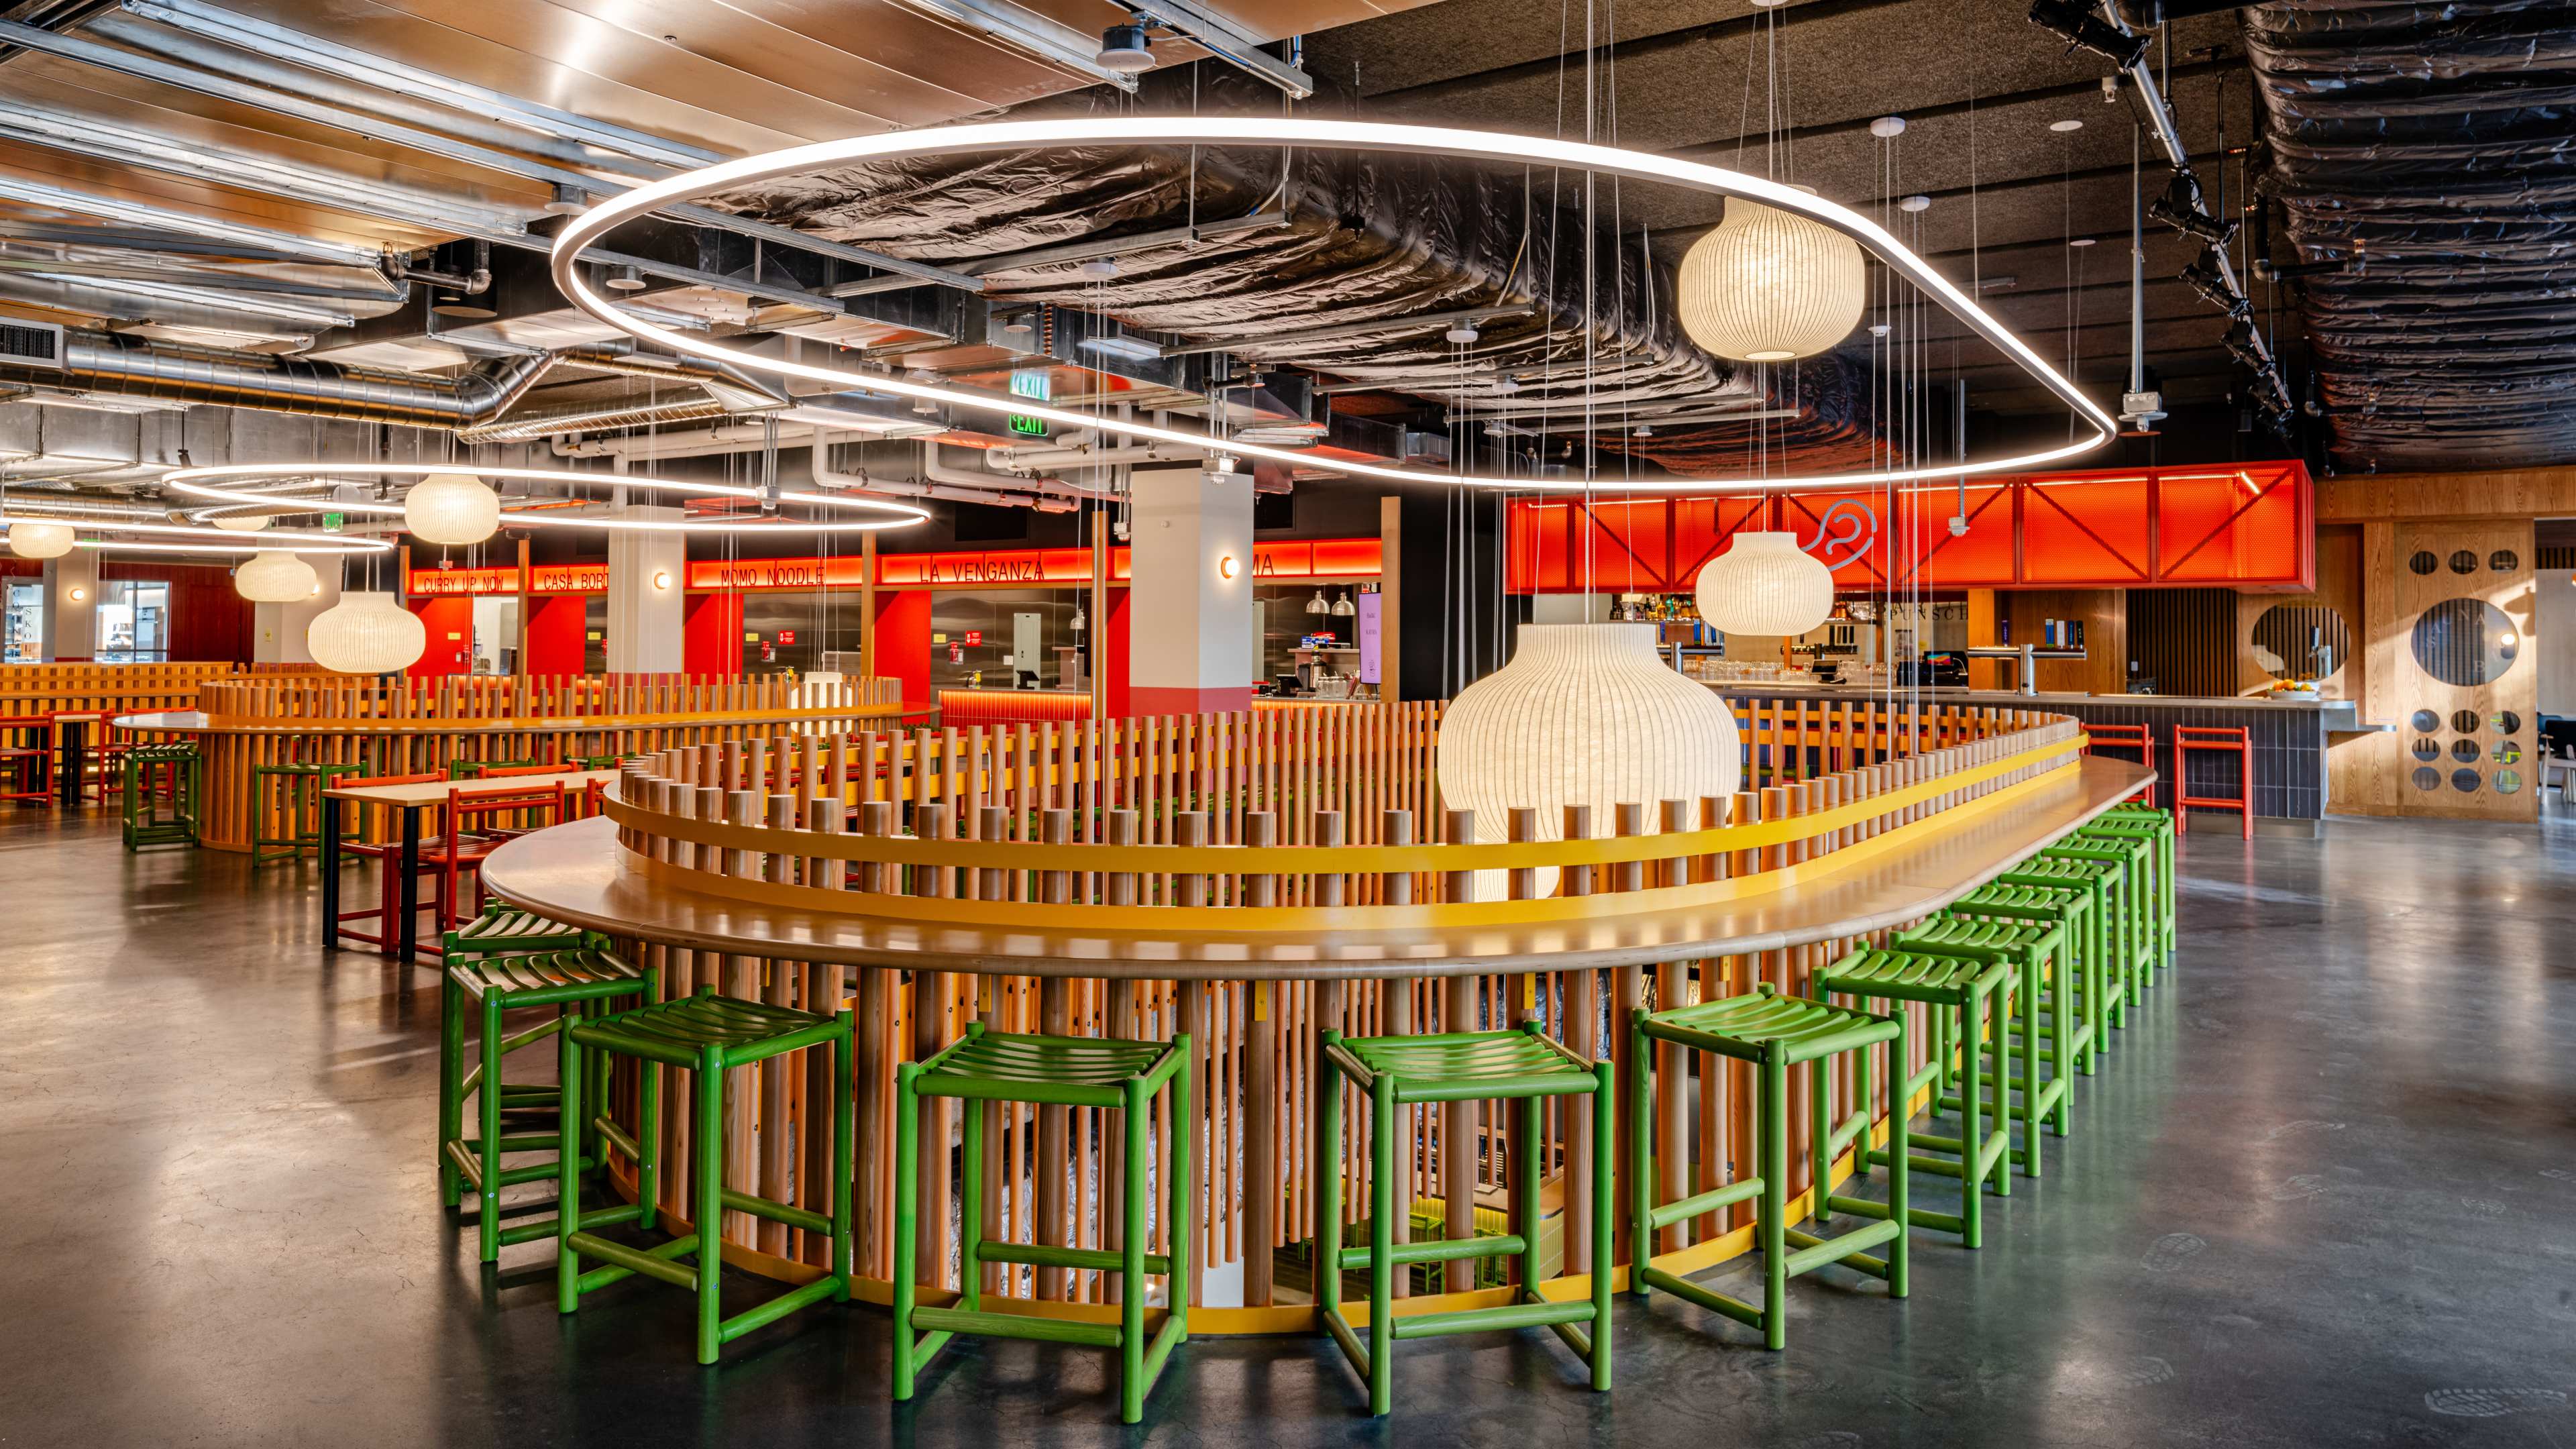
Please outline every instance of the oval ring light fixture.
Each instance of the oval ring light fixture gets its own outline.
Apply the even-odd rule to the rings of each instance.
[[[1464,472],[1439,473],[1333,458],[1332,470],[1349,476],[1537,492],[1694,493],[1881,484],[2033,469],[2099,448],[2118,432],[2112,417],[1957,287],[1860,212],[1761,177],[1653,154],[1544,137],[1441,127],[1281,117],[1088,117],[927,128],[820,142],[710,165],[620,194],[579,214],[557,234],[550,266],[558,289],[584,312],[631,336],[674,351],[726,361],[753,372],[944,403],[993,414],[1016,415],[1138,439],[1304,466],[1320,465],[1307,453],[1055,407],[1037,400],[963,389],[886,373],[850,371],[744,352],[698,336],[686,336],[622,309],[590,286],[579,265],[582,251],[628,220],[746,185],[848,163],[960,154],[1126,144],[1300,147],[1429,155],[1523,167],[1534,164],[1663,183],[1712,196],[1741,197],[1809,217],[1849,236],[2019,365],[2074,412],[2079,437],[2061,446],[1958,464],[1791,476],[1635,480],[1600,478],[1564,482]]]
[[[637,519],[595,514],[563,514],[524,506],[527,502],[578,502],[574,499],[507,500],[523,506],[504,509],[503,524],[690,533],[741,533],[769,530],[799,533],[871,532],[914,525],[930,517],[926,509],[894,500],[790,489],[776,495],[779,501],[862,512],[869,516],[839,520],[756,517],[692,520]],[[172,489],[197,497],[276,508],[289,501],[224,485],[258,480],[312,477],[418,477],[461,470],[457,463],[413,464],[299,462],[289,463],[213,465],[172,470],[160,480]],[[731,485],[567,470],[474,466],[469,471],[487,480],[512,479],[582,487],[614,486],[637,490],[763,500],[762,490]],[[305,511],[327,511],[399,517],[405,512],[402,502],[316,500]],[[274,539],[282,536],[273,530],[254,535],[228,534],[233,538]]]
[[[76,529],[107,533],[138,533],[194,539],[200,542],[162,542],[113,538],[79,540],[76,546],[115,551],[208,553],[212,552],[253,553],[268,551],[290,553],[345,554],[388,551],[395,545],[389,540],[335,534],[277,530],[247,533],[206,524],[148,523],[125,517],[96,518],[44,515],[0,515],[0,527],[16,523],[57,523]]]

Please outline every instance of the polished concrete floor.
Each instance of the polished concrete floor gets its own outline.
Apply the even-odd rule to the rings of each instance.
[[[690,1361],[684,1296],[637,1281],[559,1318],[545,1248],[512,1248],[496,1274],[433,1203],[434,976],[316,947],[311,866],[251,872],[233,855],[121,852],[112,821],[0,806],[0,1024],[0,1445],[826,1444],[1553,1445],[2383,1445],[2576,1445],[2576,830],[2337,820],[2322,841],[2186,837],[2180,970],[2119,1038],[2039,1181],[1993,1205],[1987,1248],[1972,1254],[1925,1234],[1909,1302],[1832,1273],[1793,1284],[1791,1349],[1773,1355],[1668,1298],[1620,1307],[1616,1393],[1591,1395],[1547,1333],[1432,1340],[1400,1349],[1398,1413],[1378,1422],[1329,1348],[1308,1340],[1202,1341],[1186,1346],[1136,1431],[1118,1427],[1096,1354],[1012,1343],[963,1349],[904,1413],[886,1402],[886,1324],[872,1309],[820,1309],[761,1332],[708,1371]]]

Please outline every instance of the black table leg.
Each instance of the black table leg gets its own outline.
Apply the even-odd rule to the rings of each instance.
[[[324,950],[337,950],[339,943],[338,921],[341,907],[341,825],[343,801],[325,794],[320,807],[322,839],[320,843],[322,942]]]
[[[58,783],[58,798],[64,808],[76,807],[80,802],[85,772],[85,739],[87,722],[83,720],[57,720],[56,727],[60,733],[61,777]]]
[[[402,840],[400,878],[398,884],[398,906],[400,914],[397,960],[406,965],[413,963],[416,949],[417,899],[417,876],[419,863],[420,824],[418,808],[406,806],[399,808],[402,819]]]

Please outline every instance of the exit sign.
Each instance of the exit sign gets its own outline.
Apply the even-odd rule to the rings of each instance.
[[[1042,370],[1030,371],[1016,371],[1011,375],[1009,389],[1012,395],[1043,402],[1051,400],[1051,374]],[[1013,414],[1006,417],[1009,430],[1017,436],[1046,437],[1047,425],[1044,420],[1026,415]]]

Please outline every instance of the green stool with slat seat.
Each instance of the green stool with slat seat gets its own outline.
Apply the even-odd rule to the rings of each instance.
[[[500,1068],[510,1053],[556,1035],[579,1013],[597,1013],[613,1000],[648,994],[646,974],[610,952],[588,949],[576,932],[567,945],[521,948],[516,954],[448,954],[444,959],[440,1077],[440,1138],[438,1151],[441,1201],[451,1208],[459,1203],[463,1186],[472,1185],[478,1199],[479,1258],[493,1262],[502,1246],[558,1236],[552,1219],[500,1227],[499,1194],[504,1187],[561,1176],[557,1162],[503,1167],[503,1155],[555,1150],[558,1132],[504,1133],[504,1113],[563,1109],[559,1087],[504,1085]],[[548,1021],[514,1035],[503,1035],[503,1016],[514,1009],[554,1006]],[[463,1069],[468,1003],[476,1010],[481,1057],[473,1072]],[[584,1170],[603,1163],[596,1130],[584,1131],[578,1153]],[[464,1100],[471,1093],[477,1100],[477,1135],[464,1136]],[[605,1101],[605,1058],[586,1092]]]
[[[990,1032],[979,1022],[929,1060],[897,1067],[893,1376],[896,1401],[912,1399],[920,1369],[959,1333],[1111,1348],[1120,1354],[1121,1421],[1135,1424],[1173,1349],[1187,1338],[1192,1133],[1174,1131],[1162,1224],[1170,1251],[1149,1252],[1152,1103],[1168,1090],[1173,1123],[1193,1122],[1187,1070],[1191,1043],[1186,1033],[1165,1042]],[[917,1105],[925,1097],[1086,1107],[1123,1113],[1122,1219],[1117,1249],[1099,1249],[986,1240],[982,1236],[984,1112],[971,1106],[963,1114],[960,1268],[962,1291],[956,1307],[921,1306],[916,1275],[920,1183]],[[1117,1326],[988,1312],[981,1307],[981,1265],[989,1263],[1086,1270],[1121,1275]],[[1168,1308],[1149,1340],[1146,1331],[1147,1277],[1166,1275]]]
[[[604,936],[554,921],[523,909],[495,901],[487,903],[481,915],[442,934],[442,955],[471,954],[505,954],[585,949],[607,950]]]
[[[853,1013],[830,1016],[721,995],[704,986],[693,995],[569,1024],[565,1029],[558,1150],[558,1308],[567,1315],[578,1310],[581,1295],[639,1273],[693,1292],[697,1306],[696,1353],[701,1365],[717,1362],[723,1344],[824,1299],[847,1303],[854,1279],[851,1199],[855,1133]],[[831,1201],[828,1212],[736,1191],[725,1186],[728,1078],[733,1070],[807,1047],[832,1050]],[[695,1118],[688,1143],[692,1232],[647,1249],[609,1241],[593,1229],[620,1222],[652,1223],[659,1194],[660,1148],[658,1073],[643,1070],[638,1129],[631,1139],[602,1112],[590,1116],[583,1100],[587,1051],[634,1057],[696,1074],[690,1097]],[[830,1271],[729,1318],[721,1314],[721,1222],[724,1211],[740,1212],[830,1239]],[[638,1188],[634,1202],[589,1215],[580,1208],[581,1137],[593,1130],[636,1161]],[[603,1265],[585,1270],[585,1258]]]
[[[2126,980],[2126,997],[2133,1002],[2141,1000],[2163,955],[2154,864],[2157,844],[2149,834],[2114,830],[2095,832],[2088,826],[2065,836],[2039,853],[2042,859],[2076,859],[2110,863],[2121,869],[2112,904],[2121,946],[2110,962]]]
[[[2080,832],[2144,836],[2156,843],[2152,864],[2154,875],[2153,913],[2160,927],[2162,961],[2169,965],[2174,955],[2177,900],[2175,860],[2176,822],[2171,812],[2124,801],[2082,827]]]
[[[2067,1048],[2077,1074],[2094,1075],[2106,1025],[2104,978],[2115,975],[2097,932],[2093,891],[2078,882],[2043,883],[1998,880],[1970,891],[1946,908],[1944,914],[1979,919],[2028,922],[2058,926],[2064,933],[2067,963],[2044,987],[2048,994],[2060,989],[2074,990],[2072,1039]],[[2056,1014],[2054,997],[2044,994],[2035,1023],[2042,1037],[2054,1039]]]
[[[1907,1146],[1949,1155],[1942,1157],[1915,1150],[1905,1167],[1962,1179],[1962,1211],[1953,1215],[1909,1204],[1906,1223],[1955,1233],[1969,1249],[1982,1246],[1982,1193],[2010,1196],[2010,1104],[2004,1084],[2009,1079],[2010,1019],[2015,967],[2005,960],[1873,948],[1852,952],[1813,976],[1813,987],[1822,997],[1848,996],[1859,1002],[1921,1002],[1931,1007],[1935,1041],[1924,1068],[1901,1077],[1890,1102],[1910,1105],[1917,1092],[1929,1093],[1928,1109],[1937,1117],[1955,1059],[1961,1132],[1955,1139],[1907,1130]],[[1864,1134],[1855,1146],[1855,1176],[1866,1178],[1873,1164],[1899,1167],[1894,1149],[1874,1146]],[[1870,1101],[1872,1080],[1866,1051],[1856,1054],[1856,1100]],[[1890,1217],[1893,1210],[1875,1203],[1839,1202],[1835,1205],[1863,1216]],[[1901,1055],[1891,1070],[1903,1071]]]
[[[198,838],[198,796],[200,757],[195,745],[181,743],[138,744],[126,750],[122,762],[122,841],[127,851],[162,845],[194,845]],[[168,813],[163,815],[155,801],[163,786],[155,784],[154,775],[162,775],[166,785]]]
[[[2011,1150],[2027,1178],[2042,1176],[2041,1125],[2046,1120],[2059,1137],[2067,1133],[2072,1076],[2075,991],[2056,988],[2068,961],[2066,931],[2053,924],[1983,920],[1945,914],[1889,935],[1889,949],[2011,962],[2018,972],[2012,1026],[2017,1063],[1998,1080],[2000,1086],[2020,1094],[2015,1110],[2023,1125],[2023,1143]],[[2040,1046],[2048,1041],[2054,1076],[2042,1077]],[[1943,1107],[1964,1107],[1953,1094],[1941,1097]],[[2049,1021],[2041,1023],[2038,1014],[2043,1002],[2051,1007]]]
[[[2108,861],[2053,857],[2043,851],[1996,877],[1994,884],[2040,887],[2078,891],[2085,897],[2084,930],[2077,933],[2080,950],[2099,966],[2088,973],[2088,986],[2098,987],[2094,1013],[2094,1052],[2108,1050],[2108,1030],[2125,1026],[2130,974],[2120,966],[2127,958],[2128,934],[2119,887],[2125,873],[2119,864]]]
[[[318,855],[321,842],[319,822],[321,793],[338,777],[361,774],[365,767],[357,762],[256,765],[252,768],[251,812],[252,834],[251,864],[255,867],[282,860],[300,860],[308,848]],[[263,835],[273,804],[284,818],[283,835]],[[315,815],[314,829],[306,830],[304,822],[308,809]],[[355,838],[355,830],[347,830],[343,838]]]
[[[1785,1347],[1787,1279],[1833,1262],[1885,1279],[1891,1298],[1907,1297],[1910,1142],[1905,1113],[1890,1113],[1886,1155],[1890,1189],[1886,1205],[1831,1193],[1829,1177],[1834,1156],[1847,1143],[1866,1141],[1872,1125],[1866,1096],[1840,1120],[1829,1110],[1830,1058],[1884,1043],[1887,1081],[1905,1080],[1906,1020],[1781,994],[1766,981],[1753,992],[1633,1016],[1631,1056],[1637,1084],[1632,1103],[1638,1160],[1632,1164],[1633,1220],[1639,1245],[1664,1225],[1742,1200],[1756,1202],[1756,1242],[1764,1258],[1764,1299],[1758,1308],[1641,1261],[1632,1269],[1631,1285],[1640,1295],[1657,1288],[1762,1331],[1768,1349]],[[1755,1069],[1756,1172],[1730,1184],[1658,1207],[1648,1155],[1652,1136],[1651,1060],[1653,1040],[1749,1062]],[[1878,1217],[1874,1223],[1828,1238],[1797,1231],[1788,1224],[1788,1071],[1803,1062],[1812,1070],[1811,1138],[1814,1215],[1821,1226],[1837,1211]],[[1883,1261],[1863,1250],[1888,1244]]]
[[[1342,1246],[1342,1094],[1335,1082],[1322,1083],[1316,1304],[1323,1325],[1367,1383],[1372,1416],[1392,1409],[1392,1345],[1402,1339],[1541,1326],[1550,1328],[1587,1362],[1595,1391],[1610,1389],[1615,1092],[1612,1064],[1592,1061],[1551,1040],[1533,1022],[1515,1030],[1349,1038],[1329,1029],[1323,1035],[1325,1062],[1370,1100],[1370,1244],[1363,1249]],[[1507,1099],[1519,1104],[1511,1155],[1521,1200],[1536,1212],[1543,1168],[1537,1153],[1518,1151],[1518,1144],[1538,1142],[1547,1098],[1590,1096],[1594,1147],[1590,1182],[1566,1186],[1589,1193],[1592,1225],[1590,1295],[1583,1300],[1551,1301],[1541,1295],[1540,1239],[1533,1221],[1513,1233],[1396,1244],[1392,1225],[1411,1204],[1399,1201],[1402,1157],[1411,1144],[1405,1105]],[[1405,1264],[1517,1256],[1521,1274],[1513,1302],[1493,1307],[1395,1317],[1394,1271]],[[1342,1311],[1342,1272],[1355,1269],[1369,1272],[1369,1321],[1365,1345]]]
[[[512,769],[533,767],[541,762],[533,759],[469,760],[452,760],[446,767],[450,780],[466,780],[483,778],[482,772],[493,769]]]

